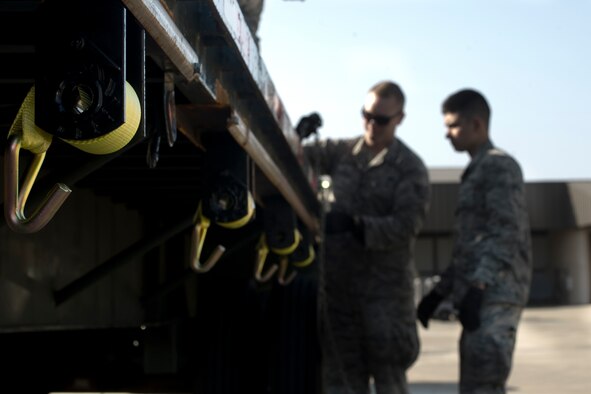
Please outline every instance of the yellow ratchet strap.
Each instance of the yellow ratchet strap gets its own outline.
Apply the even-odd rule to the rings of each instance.
[[[287,255],[292,253],[297,247],[302,237],[299,231],[300,230],[295,229],[294,232],[294,243],[284,248],[271,248],[272,251],[277,254],[282,255]]]
[[[93,154],[107,154],[115,152],[119,150],[129,143],[137,131],[141,118],[141,106],[137,95],[132,86],[126,80],[125,85],[125,120],[123,124],[114,130],[108,133],[96,138],[85,140],[61,139],[69,144],[85,152]]]
[[[314,261],[315,257],[315,251],[312,245],[310,245],[309,248],[309,254],[307,258],[301,261],[292,261],[292,263],[295,267],[302,268],[303,268],[309,265]]]
[[[223,222],[217,221],[216,223],[220,226],[226,228],[232,229],[236,229],[241,227],[249,223],[252,218],[255,211],[255,203],[251,193],[248,190],[247,199],[247,213],[242,217],[234,221],[228,222]]]
[[[8,143],[4,160],[4,189],[5,215],[8,225],[13,231],[25,233],[32,233],[40,230],[49,222],[68,196],[71,191],[66,185],[60,183],[55,185],[42,202],[28,218],[25,213],[25,204],[45,158],[46,152],[52,141],[52,136],[36,126],[34,119],[34,89],[31,89],[20,107],[8,133]],[[19,172],[19,159],[21,147],[30,151],[35,154],[21,186]]]
[[[23,102],[9,131],[8,136],[16,135],[20,138],[21,148],[28,150],[36,155],[45,154],[52,141],[52,135],[44,131],[35,125],[35,91],[33,86],[29,91]]]
[[[97,138],[85,140],[81,140],[61,139],[69,144],[85,152],[95,154],[107,154],[112,153],[124,147],[133,137],[137,131],[141,118],[141,106],[138,97],[133,88],[127,81],[125,84],[125,121],[121,126],[110,132]],[[22,148],[30,151],[35,154],[41,154],[47,151],[52,141],[52,135],[39,128],[35,123],[35,88],[33,85],[20,108],[9,132],[9,136],[15,134],[20,134]]]

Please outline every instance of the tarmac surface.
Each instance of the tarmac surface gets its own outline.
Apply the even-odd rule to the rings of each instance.
[[[514,365],[507,386],[507,393],[538,394],[591,394],[591,305],[537,308],[532,307],[525,310],[518,330],[516,348],[513,361]],[[457,348],[460,331],[460,322],[433,320],[427,330],[420,326],[421,352],[417,361],[407,373],[411,394],[445,394],[458,393],[458,352]]]

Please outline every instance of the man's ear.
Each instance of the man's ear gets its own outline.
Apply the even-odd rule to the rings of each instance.
[[[471,120],[472,122],[473,129],[475,133],[482,137],[487,137],[488,135],[487,127],[486,123],[482,117],[478,116],[473,116]]]
[[[401,111],[401,115],[400,113],[399,118],[396,124],[399,125],[401,124],[405,116],[405,112],[403,111]]]

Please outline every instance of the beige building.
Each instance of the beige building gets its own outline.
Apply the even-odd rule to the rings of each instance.
[[[591,181],[574,181],[572,182],[527,182],[526,186],[528,207],[532,232],[532,239],[534,270],[530,301],[530,305],[551,304],[584,304],[591,303]],[[431,208],[424,227],[417,242],[416,253],[416,261],[418,272],[421,277],[429,277],[442,271],[449,263],[453,241],[452,229],[461,169],[431,169],[430,173],[433,191]]]

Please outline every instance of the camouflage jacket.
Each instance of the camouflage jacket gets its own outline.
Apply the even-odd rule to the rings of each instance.
[[[410,241],[418,234],[429,206],[430,188],[427,170],[421,159],[399,139],[395,139],[390,147],[382,151],[370,160],[363,143],[363,138],[342,140],[325,140],[318,146],[308,145],[303,149],[308,159],[321,173],[331,175],[334,198],[333,208],[358,217],[364,228],[366,248],[370,250],[389,250],[399,248],[408,248]]]
[[[326,257],[324,276],[336,286],[341,286],[348,292],[363,296],[397,299],[406,315],[410,316],[413,308],[413,280],[415,271],[412,259],[414,241],[422,225],[429,205],[430,187],[427,170],[421,159],[400,140],[395,139],[391,146],[371,158],[363,143],[363,138],[342,140],[325,140],[316,145],[304,146],[304,153],[320,174],[331,175],[334,197],[333,208],[357,217],[363,228],[364,240],[363,245],[349,235],[335,235],[326,238]]]
[[[525,199],[525,188],[519,164],[509,154],[497,149],[489,140],[473,158],[462,176],[456,210],[455,240],[451,263],[436,288],[440,294],[452,294],[454,302],[459,302],[471,284],[481,282],[487,285],[484,302],[525,305],[528,299],[532,270],[530,231]]]

